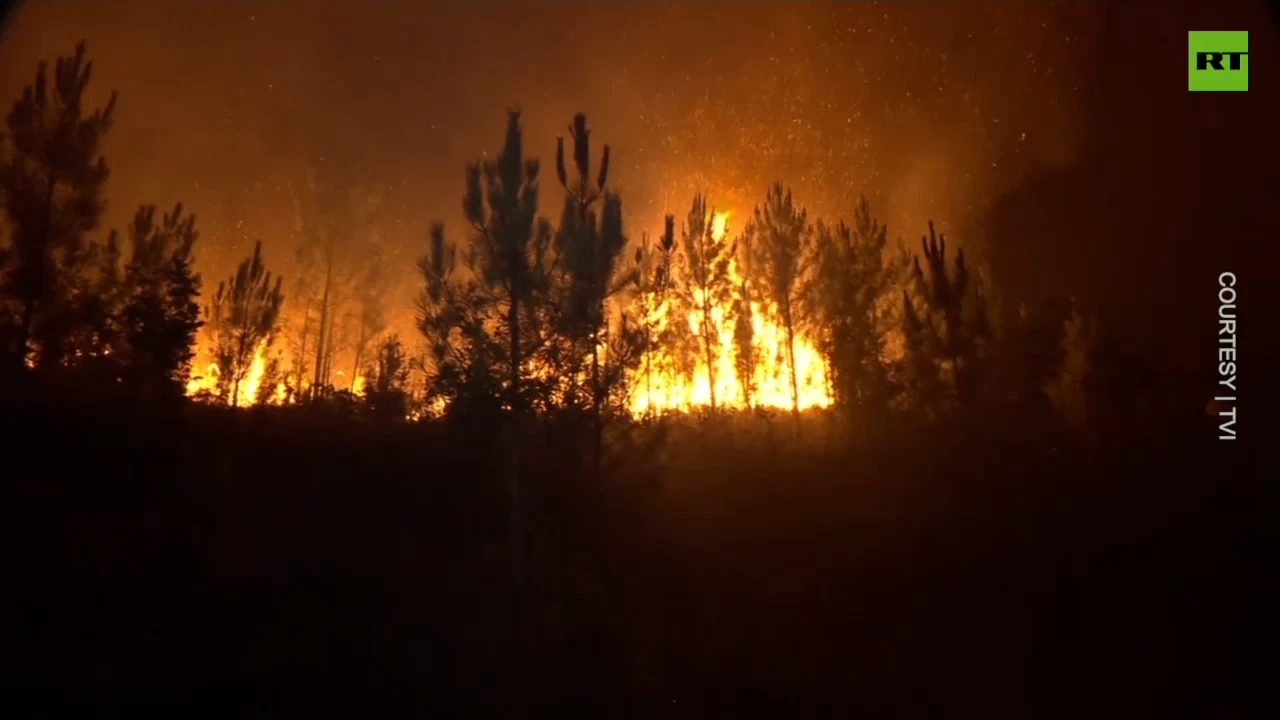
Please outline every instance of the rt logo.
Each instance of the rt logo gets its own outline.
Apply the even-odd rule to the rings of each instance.
[[[1189,36],[1189,91],[1226,91],[1243,92],[1248,90],[1248,33],[1241,31],[1190,31]]]

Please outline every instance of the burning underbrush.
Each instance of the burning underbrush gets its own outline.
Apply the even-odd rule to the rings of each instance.
[[[802,332],[794,333],[789,354],[786,328],[776,322],[779,312],[767,299],[747,294],[744,276],[736,259],[729,263],[730,294],[703,302],[703,296],[695,291],[692,304],[668,296],[642,315],[651,338],[704,338],[701,351],[691,352],[672,343],[652,342],[627,377],[626,410],[635,418],[671,413],[686,414],[713,407],[726,410],[807,410],[831,407],[832,399],[825,360],[812,341]],[[294,364],[287,350],[266,341],[259,343],[240,373],[223,371],[209,342],[201,343],[186,391],[189,397],[240,407],[291,404],[309,395],[311,384]],[[356,399],[367,396],[369,369],[350,379],[340,370],[332,391],[343,391]],[[410,395],[422,395],[430,382],[418,365],[403,389]],[[716,243],[726,242],[727,212],[713,215],[711,236]],[[552,378],[553,369],[534,367],[528,369],[531,378]],[[745,370],[742,361],[744,347],[750,347],[751,364]],[[742,308],[750,322],[744,343]],[[442,411],[445,406],[437,401],[429,410]],[[791,362],[795,365],[795,384],[792,388]],[[421,409],[410,414],[433,414]]]

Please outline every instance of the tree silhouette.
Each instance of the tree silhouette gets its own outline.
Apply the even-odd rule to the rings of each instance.
[[[82,98],[92,76],[92,63],[86,60],[85,43],[80,42],[73,56],[56,59],[51,84],[46,62],[39,63],[33,85],[27,85],[6,119],[12,150],[8,157],[0,157],[0,188],[11,233],[11,244],[4,270],[3,298],[16,312],[9,344],[4,350],[12,367],[27,364],[33,349],[37,351],[31,365],[52,366],[64,360],[62,345],[75,321],[76,285],[89,259],[85,236],[97,227],[106,204],[100,193],[109,173],[98,147],[112,122],[116,98],[114,91],[104,108],[86,113]]]
[[[425,284],[417,300],[417,326],[428,346],[422,370],[427,374],[427,401],[430,406],[442,384],[436,381],[450,369],[461,365],[465,360],[455,354],[457,346],[452,337],[456,323],[450,315],[457,307],[452,298],[453,276],[456,266],[456,248],[445,240],[443,223],[434,223],[429,230],[428,252],[419,258],[417,266]]]
[[[544,262],[551,239],[550,227],[537,221],[540,162],[524,156],[520,111],[509,110],[503,146],[495,158],[469,164],[466,169],[466,187],[462,203],[464,215],[473,232],[471,248],[466,258],[476,278],[467,293],[475,298],[472,307],[494,308],[499,337],[506,335],[506,403],[511,414],[508,476],[509,504],[508,522],[515,592],[514,609],[518,614],[523,606],[523,528],[520,489],[521,418],[530,407],[524,391],[525,365],[528,358],[521,340],[526,323],[532,323],[539,290],[546,287]],[[519,621],[514,628],[515,642],[520,648]],[[472,338],[481,338],[480,328],[470,328]]]
[[[735,371],[744,394],[743,401],[748,408],[753,407],[753,399],[756,388],[755,374],[758,363],[758,352],[755,345],[754,310],[753,305],[758,295],[754,282],[754,258],[757,223],[749,222],[737,242],[737,257],[739,273],[742,279],[730,310],[733,323],[734,357]]]
[[[648,232],[643,232],[639,246],[635,250],[633,262],[637,271],[631,276],[632,288],[635,294],[634,304],[638,314],[640,331],[646,345],[652,342],[654,318],[656,311],[656,299],[655,266],[656,254],[651,244]],[[652,412],[652,361],[650,355],[646,354],[642,371],[646,396],[645,415],[649,416]]]
[[[409,358],[398,335],[392,334],[377,345],[376,352],[370,367],[364,369],[364,375],[368,379],[365,394],[366,402],[375,417],[386,420],[403,420],[408,412],[408,387],[410,368]]]
[[[256,354],[269,346],[276,330],[284,298],[282,292],[282,278],[274,278],[264,265],[261,255],[262,243],[258,240],[252,256],[242,261],[236,272],[229,280],[220,283],[212,299],[212,304],[206,313],[213,335],[214,357],[219,369],[220,395],[234,407],[239,405],[240,386],[250,369]]]
[[[500,333],[505,337],[506,403],[517,415],[529,406],[522,389],[526,356],[521,337],[523,314],[537,300],[535,293],[542,285],[539,263],[534,259],[544,255],[548,239],[535,232],[540,163],[524,156],[519,111],[511,110],[509,114],[504,145],[494,159],[470,164],[466,169],[466,190],[463,200],[464,215],[473,230],[473,241],[467,257],[482,291],[497,308],[501,326]]]
[[[911,309],[910,320],[919,351],[933,355],[949,372],[956,397],[962,404],[971,401],[975,394],[979,377],[977,363],[982,342],[989,338],[990,330],[983,291],[971,279],[962,250],[957,251],[953,269],[947,270],[945,237],[937,235],[930,221],[928,236],[922,238],[921,245],[927,271],[920,265],[920,255],[913,260],[911,279],[920,307]],[[971,295],[973,302],[971,307],[964,301]],[[904,295],[908,304],[912,300]]]
[[[642,342],[646,349],[661,348],[665,351],[662,357],[656,358],[652,352],[644,352],[644,372],[647,416],[653,414],[653,379],[655,372],[666,376],[669,383],[679,368],[669,363],[682,353],[684,343],[681,330],[687,334],[688,324],[675,319],[677,314],[670,303],[674,298],[676,264],[678,247],[676,242],[674,215],[665,215],[663,232],[657,243],[650,245],[648,234],[642,235],[642,245],[637,250],[634,262],[637,270],[631,277],[636,293],[636,302],[641,319],[639,328]],[[655,359],[661,362],[654,368]]]
[[[718,319],[713,314],[713,309],[724,304],[732,297],[733,287],[730,264],[735,252],[735,245],[725,245],[722,237],[716,238],[713,220],[715,212],[713,207],[709,212],[704,196],[696,194],[681,236],[686,282],[679,287],[685,302],[699,317],[698,338],[707,367],[710,391],[710,406],[713,411],[717,409],[716,382],[716,361],[721,345]]]
[[[786,356],[792,393],[792,410],[797,420],[799,416],[798,380],[795,359],[795,334],[799,320],[802,262],[809,256],[812,239],[812,232],[806,210],[795,206],[789,189],[784,190],[782,183],[775,183],[769,191],[763,208],[757,206],[754,215],[755,234],[752,261],[753,267],[786,335]]]
[[[118,234],[113,230],[104,243],[90,241],[86,246],[81,271],[68,279],[63,291],[67,293],[61,312],[46,316],[45,331],[49,338],[42,346],[49,349],[49,358],[58,358],[57,364],[99,373],[102,378],[118,376],[123,352],[127,345],[119,315],[126,291],[121,272]]]
[[[885,333],[881,318],[882,299],[893,285],[895,267],[885,263],[884,252],[887,242],[887,227],[873,218],[868,201],[863,196],[856,205],[852,227],[841,221],[833,226],[821,221],[817,222],[812,264],[813,268],[804,297],[810,327],[827,364],[828,378],[836,403],[848,410],[857,409],[865,413],[880,413],[888,407],[888,382],[883,361]]]
[[[494,366],[509,349],[492,337],[490,316],[492,299],[472,277],[461,281],[455,276],[458,255],[456,246],[445,240],[443,223],[436,223],[430,228],[428,250],[418,261],[418,268],[425,284],[417,300],[417,327],[426,342],[426,353],[420,362],[426,378],[425,406],[430,409],[444,408],[454,415],[478,415],[477,410],[490,410],[504,400],[499,378],[495,377]]]
[[[593,180],[591,172],[590,147],[586,116],[578,113],[569,127],[576,177],[568,178],[565,162],[563,137],[557,137],[556,165],[557,177],[566,192],[567,202],[572,204],[573,212],[565,214],[559,236],[561,260],[568,284],[568,295],[564,315],[565,327],[575,339],[586,343],[590,359],[590,398],[592,410],[595,476],[600,473],[603,430],[602,408],[610,393],[611,387],[605,384],[601,364],[601,348],[605,343],[616,344],[620,338],[607,338],[609,328],[605,305],[607,300],[622,288],[631,283],[635,268],[622,272],[620,263],[627,240],[624,233],[621,200],[619,195],[606,190],[610,158],[610,146],[604,145],[598,172]],[[597,203],[601,204],[599,220],[594,210]],[[626,348],[619,346],[624,355],[629,352]]]
[[[353,310],[357,319],[357,338],[372,335],[363,322],[376,319],[379,312],[375,296],[379,290],[367,283],[369,273],[378,272],[369,265],[378,259],[378,249],[370,232],[372,221],[382,207],[384,188],[357,180],[355,166],[327,157],[309,169],[306,179],[294,193],[301,242],[297,250],[299,274],[296,290],[303,305],[303,318],[297,341],[298,350],[292,374],[301,380],[306,365],[310,365],[310,393],[318,397],[329,391],[334,373],[333,365],[340,337],[348,328],[342,321],[352,299],[361,301],[361,307]],[[371,301],[367,316],[365,311],[366,299]],[[357,348],[357,355],[362,354],[363,348]]]
[[[145,205],[139,208],[129,229],[131,255],[125,270],[126,298],[122,314],[123,333],[127,344],[131,377],[143,388],[157,388],[164,396],[180,395],[189,375],[196,335],[203,324],[199,317],[200,276],[194,272],[193,250],[198,234],[195,229],[196,218],[192,213],[184,216],[183,207],[179,202],[169,214],[163,215],[159,224],[155,222],[155,206]]]
[[[700,338],[695,337],[684,309],[688,304],[682,293],[684,287],[680,275],[680,256],[675,234],[675,217],[667,214],[664,219],[664,232],[657,247],[657,266],[655,270],[655,288],[661,321],[652,340],[655,346],[663,348],[661,373],[665,375],[669,388],[674,387],[676,379],[681,376],[692,377],[696,363],[695,359],[700,353]]]
[[[282,354],[277,350],[265,359],[261,376],[256,388],[254,395],[251,399],[254,405],[259,406],[269,405],[277,400],[281,385],[287,379]],[[268,342],[264,348],[264,353],[269,350],[273,343]]]
[[[370,248],[370,252],[357,279],[356,297],[358,301],[358,307],[354,313],[356,326],[353,367],[351,377],[353,388],[357,378],[362,375],[366,352],[374,339],[383,332],[387,325],[386,290],[387,286],[386,279],[387,264],[384,250],[381,246],[375,245]],[[366,375],[366,383],[370,380]]]

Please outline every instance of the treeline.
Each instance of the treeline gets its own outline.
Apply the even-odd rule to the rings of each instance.
[[[4,201],[0,342],[9,369],[85,377],[126,386],[138,397],[174,400],[188,394],[199,333],[204,332],[197,376],[217,371],[201,394],[224,404],[316,402],[340,398],[392,419],[428,413],[481,418],[506,412],[589,418],[598,439],[611,418],[656,414],[665,405],[653,388],[706,382],[709,408],[754,407],[762,364],[781,374],[795,416],[802,410],[797,343],[817,350],[825,398],[840,416],[872,427],[890,417],[930,420],[978,403],[1015,403],[1080,425],[1086,421],[1085,387],[1097,340],[1090,323],[1069,304],[1000,316],[991,308],[992,287],[931,225],[916,252],[890,236],[864,198],[852,206],[851,220],[813,220],[783,184],[775,184],[739,228],[727,227],[707,196],[696,196],[682,221],[669,214],[659,235],[628,235],[621,196],[610,188],[610,146],[594,153],[585,115],[576,115],[556,149],[555,180],[566,196],[557,223],[539,214],[541,164],[524,153],[520,114],[511,111],[500,152],[466,167],[462,207],[468,233],[464,243],[446,239],[442,222],[431,227],[419,265],[423,286],[416,305],[421,344],[385,334],[389,305],[383,285],[388,259],[376,234],[382,193],[338,166],[315,168],[296,192],[298,274],[290,288],[263,263],[261,241],[232,275],[206,294],[194,266],[197,220],[180,203],[166,214],[143,204],[126,230],[97,240],[109,170],[99,148],[115,117],[116,98],[90,113],[82,101],[93,68],[81,43],[74,55],[40,68],[11,111],[0,144],[0,193]],[[349,389],[334,391],[335,357],[343,347],[353,354]],[[291,295],[291,323],[284,323],[285,294]],[[778,332],[757,337],[763,320]],[[728,373],[736,397],[724,397]]]

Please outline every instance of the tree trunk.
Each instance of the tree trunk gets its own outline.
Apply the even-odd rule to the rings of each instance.
[[[603,389],[600,382],[599,353],[599,338],[597,332],[592,332],[592,398],[593,408],[592,412],[593,424],[593,481],[599,483],[601,479],[602,461],[601,455],[602,450],[603,423],[601,414]]]
[[[650,333],[646,330],[645,370],[646,382],[646,416],[650,416],[653,412],[652,393],[652,380],[651,353],[649,349]]]
[[[511,668],[513,685],[513,703],[518,712],[523,706],[523,678],[525,651],[525,633],[524,552],[520,473],[521,423],[521,361],[519,307],[521,280],[517,263],[511,263],[512,271],[508,313],[510,367],[509,371],[510,395],[510,443],[508,459],[508,481],[509,503],[508,514],[512,593],[512,639],[513,647]]]
[[[318,396],[327,384],[326,366],[327,362],[328,341],[332,331],[332,319],[329,305],[330,301],[333,270],[333,263],[332,250],[328,249],[327,254],[326,272],[321,299],[315,365],[314,379],[312,389],[313,398]]]
[[[799,423],[800,411],[799,404],[797,370],[795,362],[794,341],[794,325],[789,298],[784,300],[783,315],[787,338],[787,350],[792,396],[792,403],[793,415],[797,424],[797,432],[799,429]]]
[[[589,334],[591,345],[591,378],[593,449],[593,481],[598,484],[601,478],[602,458],[601,460],[603,427],[601,414],[603,389],[600,382],[599,343],[601,326],[604,321],[603,301],[608,280],[603,262],[602,238],[599,232],[592,227],[592,266],[590,295],[592,306],[590,319],[591,327]],[[592,201],[587,195],[587,179],[585,175],[581,178],[578,205],[581,227],[587,227],[589,207]],[[599,308],[593,304],[599,301]]]
[[[304,381],[306,350],[309,331],[310,309],[310,304],[308,303],[304,312],[304,320],[300,336],[298,358],[296,362],[295,377],[295,392],[302,393],[302,382]]]
[[[598,301],[599,307],[593,306],[592,331],[592,355],[593,447],[593,482],[597,484],[601,481],[602,459],[603,420],[601,415],[603,389],[600,380],[599,346],[600,342],[600,328],[606,321],[604,313],[604,296],[608,280],[603,262],[603,244],[600,232],[593,232],[594,246],[593,250],[594,262],[592,297],[593,304]],[[586,214],[584,205],[584,219]]]
[[[335,347],[333,329],[333,322],[331,316],[329,324],[329,331],[327,334],[327,341],[324,356],[324,369],[323,376],[327,387],[330,383],[333,376],[333,362],[335,354]]]
[[[709,300],[709,288],[704,288],[703,299],[703,322],[701,332],[704,343],[704,353],[707,365],[709,384],[709,393],[710,405],[713,412],[717,409],[716,392],[716,374],[713,360],[712,345],[712,338],[718,336],[711,324],[712,320],[711,307]]]
[[[239,401],[239,391],[241,383],[245,373],[243,368],[244,362],[242,349],[237,354],[237,358],[236,365],[233,371],[233,383],[231,391],[231,406],[237,409]],[[239,344],[243,347],[243,341]]]
[[[360,365],[365,347],[367,327],[364,321],[361,320],[358,340],[355,349],[355,357],[353,365],[353,371],[350,382],[351,386],[351,391],[354,393],[356,389],[356,381],[360,374]]]
[[[233,381],[231,404],[233,408],[237,408],[239,401],[239,391],[241,383],[246,373],[246,362],[252,363],[252,352],[246,353],[246,339],[249,335],[249,330],[245,325],[249,321],[245,320],[245,324],[241,325],[237,334],[236,349],[234,358]]]
[[[50,171],[46,188],[44,237],[40,250],[40,263],[34,274],[39,283],[34,289],[34,296],[26,298],[24,305],[17,338],[17,361],[19,370],[25,369],[31,332],[39,296],[47,292],[46,269],[49,262],[51,253],[54,201],[57,179],[56,172]]]

